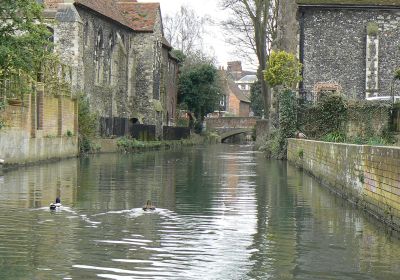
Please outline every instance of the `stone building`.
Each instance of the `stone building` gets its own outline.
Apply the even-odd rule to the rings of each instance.
[[[399,68],[400,48],[400,0],[394,0],[297,0],[298,7],[299,33],[299,51],[300,59],[303,64],[303,81],[300,87],[300,91],[308,96],[314,97],[322,90],[340,91],[349,97],[361,99],[391,95],[391,86],[395,70]],[[394,92],[398,95],[400,91],[400,85],[395,83]]]
[[[156,126],[157,136],[161,135],[162,125],[173,124],[175,119],[177,89],[176,85],[178,69],[177,62],[170,54],[171,47],[163,36],[163,31],[160,7],[159,3],[142,3],[132,0],[44,0],[46,18],[55,19],[54,30],[54,37],[55,49],[60,55],[62,60],[73,67],[72,80],[75,92],[82,92],[87,95],[92,110],[98,113],[100,117],[109,118],[125,118],[132,121]]]

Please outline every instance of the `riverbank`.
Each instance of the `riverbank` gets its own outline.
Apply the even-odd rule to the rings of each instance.
[[[218,143],[219,139],[212,135],[204,135],[202,136],[194,134],[188,139],[175,140],[163,141],[139,141],[135,139],[125,137],[112,139],[97,139],[93,140],[96,149],[90,153],[105,153],[132,152],[132,153],[152,150],[163,149],[175,148],[183,146],[192,146],[205,144],[210,143]]]
[[[400,231],[400,147],[390,147],[346,144],[338,143],[332,143],[299,139],[288,139],[288,161],[314,176],[325,185],[344,198],[352,202],[362,209],[371,214],[379,220],[395,230]]]
[[[21,166],[26,166],[55,161],[82,156],[78,152],[78,141],[77,137],[63,137],[61,138],[47,138],[35,139],[34,144],[27,145],[31,149],[24,149],[23,147],[19,149],[13,148],[8,149],[8,153],[2,153],[6,156],[3,164],[0,164],[0,169],[12,169]],[[152,150],[178,148],[184,146],[191,146],[216,143],[221,142],[217,135],[200,135],[194,134],[188,139],[164,141],[139,141],[129,138],[121,138],[109,139],[99,138],[92,140],[93,149],[89,152],[90,154],[113,153],[118,153],[122,152],[127,153],[143,152]],[[65,142],[69,145],[62,146]]]

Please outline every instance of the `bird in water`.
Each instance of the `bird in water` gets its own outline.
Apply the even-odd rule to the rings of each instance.
[[[146,206],[145,204],[142,209],[145,211],[151,210],[155,210],[156,209],[154,205],[153,206],[150,200],[147,200]]]
[[[60,199],[61,198],[57,197],[55,203],[51,203],[50,206],[50,210],[54,210],[59,209],[62,205],[60,201]]]

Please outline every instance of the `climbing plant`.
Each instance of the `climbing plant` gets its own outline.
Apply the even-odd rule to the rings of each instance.
[[[297,106],[296,95],[292,90],[301,79],[301,71],[302,65],[293,54],[282,51],[277,52],[273,51],[269,57],[266,70],[264,72],[264,77],[267,82],[275,91],[275,98],[274,102],[275,106],[275,121],[272,125],[272,129],[271,136],[264,147],[269,154],[275,158],[282,159],[286,158],[287,142],[287,138],[294,137],[296,130]]]
[[[280,104],[278,113],[279,115],[279,128],[272,131],[271,136],[263,148],[271,157],[279,159],[286,159],[287,143],[287,139],[295,136],[297,125],[296,115],[297,109],[297,102],[295,93],[289,90],[287,90],[279,94],[278,98]]]
[[[250,107],[253,112],[255,116],[260,116],[260,118],[263,114],[264,110],[263,100],[261,92],[261,83],[258,81],[257,81],[253,83],[250,88]]]
[[[347,100],[344,96],[337,94],[331,94],[329,95],[323,95],[321,99],[315,104],[303,104],[299,107],[298,120],[297,126],[306,134],[308,138],[331,142],[342,142],[360,144],[388,144],[393,141],[389,124],[391,108],[390,102],[375,102],[359,100]]]
[[[97,114],[91,112],[89,107],[89,103],[87,98],[84,94],[80,94],[78,98],[78,117],[79,125],[78,123],[79,129],[79,140],[80,154],[84,154],[94,150],[94,146],[93,141],[97,133],[98,129],[98,118]]]

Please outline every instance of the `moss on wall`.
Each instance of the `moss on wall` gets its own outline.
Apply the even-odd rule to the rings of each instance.
[[[332,143],[295,139],[289,139],[288,144],[288,160],[313,175],[326,185],[336,192],[359,206],[396,230],[400,231],[400,148],[394,147],[376,147],[370,146]]]

